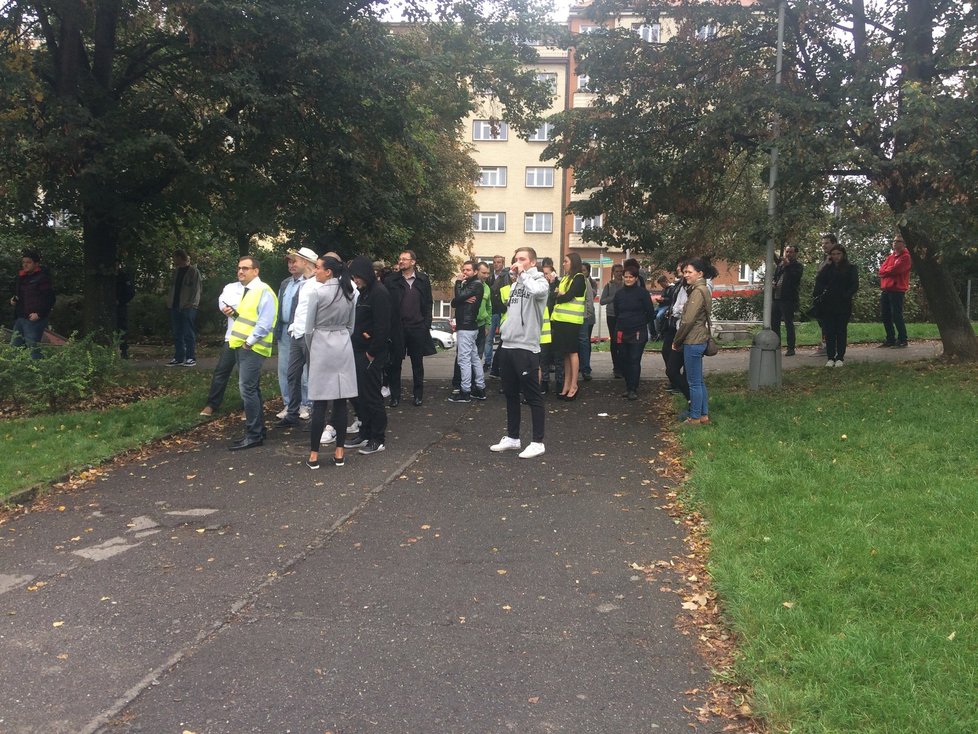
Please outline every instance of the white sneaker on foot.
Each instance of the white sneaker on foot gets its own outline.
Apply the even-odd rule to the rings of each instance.
[[[496,444],[490,446],[490,450],[494,452],[501,452],[511,450],[519,450],[522,448],[520,440],[505,436]]]
[[[834,360],[828,360],[825,365],[825,367],[830,368],[837,366]]]
[[[543,443],[536,442],[532,442],[519,454],[519,458],[523,458],[525,459],[537,457],[545,453],[545,447]]]
[[[331,444],[335,442],[337,437],[336,431],[334,430],[332,426],[327,425],[324,430],[320,442],[321,445],[326,445]]]
[[[283,410],[276,414],[276,418],[281,420],[285,418],[288,413],[288,412],[287,408],[283,409]]]
[[[387,386],[382,386],[381,391],[381,393],[382,397],[386,398],[390,397],[391,392],[389,387]]]
[[[353,423],[347,428],[347,434],[354,434],[358,433],[361,425],[361,421],[359,419],[355,419]]]
[[[309,406],[301,406],[299,412],[299,418],[302,420],[309,420],[311,416],[311,412]]]
[[[844,366],[844,360],[840,359],[835,361],[834,367],[839,368]]]

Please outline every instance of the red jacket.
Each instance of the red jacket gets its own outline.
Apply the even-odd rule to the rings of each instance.
[[[909,276],[911,268],[911,260],[909,251],[905,249],[901,254],[891,253],[884,261],[879,270],[881,289],[888,292],[907,292],[909,288]]]

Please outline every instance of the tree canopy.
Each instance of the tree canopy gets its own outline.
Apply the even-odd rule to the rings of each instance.
[[[474,104],[471,81],[491,88],[506,104],[508,118],[529,127],[547,103],[547,89],[522,67],[530,48],[518,40],[538,35],[543,14],[531,0],[441,3],[433,15],[419,2],[405,3],[413,26],[393,26],[382,21],[383,2],[364,0],[195,0],[175,4],[121,0],[34,2],[7,0],[0,10],[0,226],[22,230],[48,228],[52,222],[76,222],[83,232],[86,327],[112,331],[116,261],[127,249],[146,246],[142,235],[167,221],[184,222],[202,216],[246,252],[254,236],[286,234],[318,250],[386,257],[410,246],[436,275],[447,268],[448,248],[468,237],[474,167],[460,141],[459,124]]]
[[[574,169],[577,191],[589,194],[573,207],[585,215],[605,214],[605,225],[593,235],[602,241],[652,252],[709,251],[730,255],[764,241],[771,230],[761,214],[767,161],[776,128],[779,132],[778,216],[773,237],[783,244],[828,214],[836,193],[863,193],[887,202],[891,229],[902,232],[949,356],[978,359],[978,346],[947,263],[949,258],[972,249],[978,229],[978,177],[975,161],[978,148],[978,11],[971,5],[949,0],[889,0],[875,4],[856,0],[793,0],[788,4],[783,85],[774,88],[777,2],[659,2],[596,0],[588,11],[598,21],[633,11],[642,22],[674,24],[675,32],[663,43],[645,42],[631,28],[605,29],[578,38],[576,51],[579,68],[596,92],[593,105],[559,114],[549,155]]]

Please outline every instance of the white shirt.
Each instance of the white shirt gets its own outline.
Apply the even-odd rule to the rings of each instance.
[[[292,324],[288,328],[288,333],[295,339],[299,339],[303,337],[305,333],[305,328],[310,296],[313,292],[323,286],[313,276],[302,282],[299,292],[298,299]]]
[[[240,302],[243,295],[243,287],[240,282],[236,281],[226,285],[218,299],[218,306],[221,311],[226,307],[236,308]],[[233,317],[227,317],[227,327],[224,339],[225,341],[229,340],[234,319]]]

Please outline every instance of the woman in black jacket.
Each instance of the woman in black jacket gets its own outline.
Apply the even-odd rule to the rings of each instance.
[[[816,276],[813,299],[813,308],[826,338],[827,367],[843,367],[847,343],[847,327],[851,318],[853,298],[858,289],[858,271],[848,260],[845,248],[840,245],[833,245],[829,253],[829,261]]]
[[[645,288],[639,285],[639,269],[633,265],[629,265],[624,268],[622,286],[615,294],[613,301],[616,318],[616,331],[610,337],[619,345],[621,363],[625,380],[626,390],[623,396],[630,400],[636,400],[641,370],[641,361],[648,338],[648,322],[654,318],[655,310],[648,292]]]

